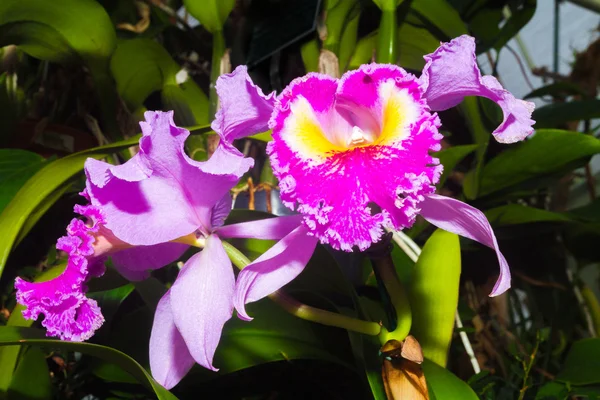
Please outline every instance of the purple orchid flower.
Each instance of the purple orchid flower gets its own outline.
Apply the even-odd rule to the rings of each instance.
[[[239,68],[231,74],[219,80],[217,87],[222,107],[212,125],[221,138],[219,146],[208,161],[198,162],[191,159],[184,153],[184,143],[190,132],[174,125],[172,112],[146,112],[138,154],[124,164],[117,166],[89,158],[84,165],[87,178],[85,195],[91,204],[74,209],[88,221],[73,219],[67,230],[68,235],[58,241],[57,248],[69,252],[69,262],[63,274],[49,282],[33,283],[16,278],[17,300],[27,307],[23,315],[30,320],[44,314],[43,324],[49,336],[57,336],[64,340],[80,341],[89,339],[104,321],[96,301],[86,297],[85,281],[103,274],[105,257],[111,256],[114,266],[123,276],[131,280],[147,279],[150,270],[160,268],[177,260],[189,247],[191,242],[204,244],[204,250],[188,259],[173,285],[158,303],[150,343],[150,364],[154,378],[168,389],[176,385],[195,362],[214,371],[212,361],[225,322],[232,317],[235,279],[232,265],[222,245],[221,238],[240,238],[281,239],[300,225],[301,216],[290,216],[222,226],[231,209],[229,191],[253,164],[253,160],[243,156],[230,142],[236,138],[265,131],[275,100],[273,95],[265,96],[251,81],[244,66]]]
[[[535,104],[514,98],[493,76],[482,76],[476,64],[474,38],[462,36],[440,46],[433,54],[425,56],[426,65],[419,79],[395,65],[370,64],[346,73],[339,80],[323,74],[312,73],[293,81],[278,97],[269,125],[273,133],[273,140],[267,148],[275,176],[279,179],[283,204],[304,216],[303,224],[240,273],[237,280],[234,304],[241,318],[250,319],[245,310],[245,304],[261,299],[291,281],[302,271],[308,260],[307,249],[313,249],[317,241],[345,251],[364,250],[382,237],[385,228],[399,230],[412,226],[418,214],[437,227],[477,241],[495,250],[500,264],[500,275],[490,296],[500,295],[510,287],[510,270],[499,248],[491,226],[482,212],[460,201],[434,194],[443,166],[429,152],[440,150],[439,117],[431,110],[445,110],[458,104],[466,96],[482,96],[491,99],[502,108],[504,121],[493,133],[498,142],[511,143],[522,140],[533,132],[531,114]]]

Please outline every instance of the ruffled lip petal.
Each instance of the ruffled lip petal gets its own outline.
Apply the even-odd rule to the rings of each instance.
[[[302,222],[302,215],[287,216],[271,218],[234,224],[223,226],[216,231],[220,237],[229,238],[251,238],[269,240],[277,240],[282,238],[299,226]]]
[[[429,113],[415,77],[396,66],[372,64],[347,73],[339,80],[314,74],[293,81],[278,99],[271,123],[273,138],[267,149],[275,176],[279,179],[282,201],[286,206],[303,214],[305,226],[323,243],[345,251],[364,250],[381,237],[386,226],[397,230],[412,226],[418,211],[418,204],[424,195],[433,192],[442,168],[430,152],[440,150],[439,118]],[[352,135],[345,138],[339,136],[339,132]],[[340,109],[344,115],[337,119]]]
[[[480,96],[488,98],[496,103],[501,107],[504,117],[503,123],[492,133],[497,140],[502,143],[512,143],[522,140],[533,133],[532,125],[536,122],[530,119],[535,106],[532,102],[516,99],[509,91],[505,90],[493,76],[482,76],[477,65],[475,50],[475,39],[469,36],[463,35],[447,43],[443,43],[434,53],[424,56],[426,64],[419,79],[424,96],[432,110],[441,111],[452,107],[460,103],[465,96]]]
[[[216,88],[220,103],[220,107],[210,127],[226,141],[231,142],[236,139],[268,130],[268,122],[275,103],[275,92],[265,96],[260,88],[253,83],[247,72],[247,67],[242,65],[237,67],[232,73],[222,75],[217,79]]]
[[[497,255],[500,267],[500,272],[499,277],[490,295],[491,296],[496,296],[501,294],[510,288],[511,284],[511,276],[509,267],[507,262],[500,250],[494,233],[485,215],[479,210],[458,200],[434,194],[425,196],[425,200],[420,204],[421,208],[421,216],[437,227],[442,229],[476,241],[494,250]]]
[[[102,324],[104,319],[96,302],[85,296],[85,283],[89,278],[101,276],[104,272],[104,258],[94,256],[95,236],[101,229],[101,225],[104,221],[102,213],[92,205],[75,207],[75,211],[88,218],[90,226],[78,219],[73,219],[67,227],[67,236],[61,237],[57,242],[57,249],[67,252],[69,256],[66,267],[62,274],[51,280],[43,282],[27,282],[20,278],[15,279],[16,298],[18,303],[24,305],[23,315],[25,319],[37,319],[40,314],[44,315],[43,325],[47,330],[47,336],[57,336],[64,340],[75,341],[83,341],[89,339]]]
[[[278,290],[298,276],[304,269],[311,257],[318,241],[315,237],[309,235],[305,227],[299,226],[257,259],[246,267],[239,273],[235,288],[234,303],[239,318],[245,320],[251,320],[244,308],[247,303],[259,300]]]
[[[205,248],[187,261],[171,289],[171,307],[175,324],[184,340],[190,353],[197,363],[210,370],[219,370],[212,365],[214,354],[218,345],[225,322],[230,319],[233,311],[233,304],[232,300],[235,282],[232,266],[219,238],[215,235],[210,235],[207,239]]]
[[[192,367],[195,362],[189,352],[185,343],[174,322],[173,313],[171,307],[170,290],[160,299],[155,314],[150,340],[150,348],[149,355],[150,367],[153,378],[164,387],[169,390],[178,384]]]

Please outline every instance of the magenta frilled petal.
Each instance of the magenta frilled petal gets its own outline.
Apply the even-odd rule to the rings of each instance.
[[[245,309],[245,304],[259,300],[276,291],[294,279],[302,272],[312,255],[317,243],[317,239],[309,235],[305,227],[301,226],[290,233],[257,259],[246,267],[239,273],[235,288],[234,305],[238,313],[239,318],[245,320],[251,320]]]
[[[497,255],[500,267],[500,272],[499,277],[490,295],[495,296],[501,294],[510,288],[511,284],[511,279],[510,270],[507,262],[500,250],[494,233],[485,215],[479,210],[469,205],[455,199],[433,194],[425,197],[425,200],[421,204],[421,216],[434,225],[442,229],[476,241],[494,250]]]
[[[220,107],[210,127],[227,141],[231,142],[236,139],[268,130],[268,123],[275,101],[275,92],[265,96],[260,88],[254,85],[247,72],[247,66],[238,66],[232,73],[222,75],[217,79],[216,88],[220,103]]]
[[[240,223],[223,226],[216,231],[220,237],[229,238],[250,238],[270,240],[277,240],[282,238],[299,226],[302,222],[302,215],[292,215],[290,216],[284,216]]]
[[[140,123],[143,132],[139,153],[123,165],[114,166],[91,158],[86,161],[87,189],[92,204],[101,208],[106,220],[106,227],[119,239],[133,245],[150,245],[167,242],[191,233],[200,228],[210,232],[210,216],[212,208],[251,166],[253,161],[245,158],[236,150],[226,143],[219,146],[215,155],[205,162],[192,161],[184,152],[184,143],[190,132],[174,125],[172,112],[146,112],[146,121]]]
[[[475,50],[475,39],[469,36],[463,35],[447,43],[443,43],[434,53],[425,56],[426,64],[420,79],[426,100],[432,110],[443,110],[453,107],[462,101],[465,96],[480,96],[488,98],[496,103],[501,107],[504,117],[502,124],[493,132],[495,139],[502,143],[512,143],[522,140],[534,132],[532,126],[535,122],[531,118],[535,105],[531,102],[516,99],[509,91],[505,90],[493,76],[482,76],[477,65]]]
[[[233,295],[235,280],[232,265],[219,238],[215,235],[210,235],[203,250],[190,258],[181,271],[171,289],[171,304],[175,323],[185,342],[190,353],[197,363],[214,371],[219,370],[212,365],[214,354],[218,345],[225,322],[231,318],[233,307]]]
[[[23,312],[24,319],[37,319],[41,313],[44,317],[42,324],[47,330],[47,336],[57,336],[64,340],[75,341],[81,341],[89,339],[105,320],[95,300],[90,299],[85,296],[85,282],[91,277],[96,277],[104,274],[103,257],[94,256],[94,233],[98,232],[100,226],[104,221],[101,212],[93,206],[76,206],[75,211],[88,219],[88,223],[78,219],[73,219],[67,227],[67,236],[61,237],[57,242],[57,249],[68,253],[69,257],[65,269],[61,275],[49,281],[33,283],[19,278],[15,279],[16,296],[17,302],[27,307]]]
[[[440,150],[439,118],[430,113],[426,102],[421,97],[419,83],[415,77],[397,66],[371,64],[347,73],[339,80],[323,75],[311,74],[293,81],[278,98],[270,124],[274,139],[267,148],[275,175],[280,180],[281,198],[285,205],[303,214],[305,225],[321,242],[349,252],[355,247],[364,250],[381,237],[385,227],[399,230],[411,226],[414,222],[424,195],[434,192],[442,167],[430,152]]]
[[[149,271],[163,267],[179,259],[184,252],[190,247],[185,244],[168,242],[150,246],[139,246],[119,251],[112,255],[113,266],[126,278],[133,281],[143,280],[149,276]]]
[[[193,358],[190,354],[186,345],[174,322],[170,296],[170,290],[159,301],[155,314],[150,340],[150,350],[149,354],[150,368],[153,378],[159,383],[167,389],[170,389],[179,383],[195,363]]]

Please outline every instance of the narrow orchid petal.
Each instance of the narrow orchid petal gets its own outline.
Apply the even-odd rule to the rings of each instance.
[[[246,222],[224,226],[218,229],[219,236],[227,238],[250,238],[270,240],[277,240],[283,238],[300,225],[302,221],[302,215],[291,215],[286,216]]]
[[[185,343],[174,322],[173,314],[171,306],[170,291],[168,291],[159,302],[155,314],[149,345],[150,349],[149,353],[150,369],[155,380],[167,389],[170,389],[179,383],[195,363]]]
[[[485,215],[479,210],[458,200],[434,194],[426,196],[424,201],[420,203],[421,209],[421,214],[426,220],[439,228],[462,236],[476,241],[489,247],[496,251],[500,267],[500,272],[499,277],[490,295],[495,296],[501,294],[510,288],[511,284],[510,270],[507,262],[500,250],[494,233]]]
[[[151,246],[140,246],[123,250],[112,255],[112,260],[115,267],[125,278],[135,281],[147,278],[149,274],[148,271],[161,268],[179,259],[184,252],[190,247],[185,244],[169,242]]]
[[[219,238],[214,234],[207,238],[205,248],[199,253],[193,256],[188,260],[171,289],[171,301],[175,324],[183,337],[192,356],[197,363],[214,371],[218,371],[212,364],[214,356],[225,322],[231,318],[233,307],[232,299],[234,290],[235,280],[232,266]]]
[[[244,320],[251,320],[245,309],[245,304],[259,300],[278,290],[298,276],[303,270],[310,259],[316,246],[318,239],[307,234],[308,230],[303,226],[299,226],[257,259],[246,267],[239,273],[235,289],[234,304],[240,318]]]
[[[239,66],[232,73],[223,75],[217,79],[216,88],[220,103],[220,107],[211,126],[214,131],[227,141],[231,142],[236,139],[268,130],[268,122],[275,103],[275,92],[265,96],[260,88],[253,83],[247,72],[247,66]]]
[[[512,143],[522,140],[534,132],[532,126],[534,122],[531,118],[534,107],[534,103],[516,99],[511,93],[504,89],[493,76],[482,76],[477,65],[475,50],[475,39],[464,34],[448,43],[444,43],[433,53],[425,56],[426,64],[420,79],[424,96],[432,110],[443,110],[453,107],[462,101],[465,96],[481,96],[486,97],[495,102],[502,108],[504,119],[502,123],[493,133],[497,141],[504,143]]]
[[[229,144],[223,142],[207,162],[198,162],[191,159],[185,154],[184,143],[190,132],[174,125],[172,112],[146,112],[146,121],[140,123],[143,133],[140,143],[140,151],[136,156],[123,165],[115,166],[89,158],[85,165],[87,179],[87,192],[93,205],[101,208],[106,220],[106,227],[119,239],[132,245],[152,245],[170,241],[193,232],[202,227],[210,231],[210,216],[212,207],[236,184],[241,175],[251,167],[254,161],[245,158]]]

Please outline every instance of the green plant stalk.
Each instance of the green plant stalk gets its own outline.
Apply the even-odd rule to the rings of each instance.
[[[590,287],[584,284],[581,289],[581,294],[583,298],[584,302],[588,309],[597,338],[600,334],[600,303],[593,292]]]
[[[382,258],[372,259],[372,264],[377,277],[383,283],[388,294],[395,313],[396,321],[396,325],[393,330],[381,329],[379,336],[380,342],[383,344],[392,339],[400,341],[404,340],[410,331],[412,323],[412,315],[407,293],[396,273],[391,255]]]
[[[396,9],[382,9],[382,13],[377,40],[376,55],[376,61],[379,63],[388,63],[395,64],[397,60],[397,28]]]
[[[323,310],[303,304],[279,291],[276,291],[268,297],[289,313],[299,318],[309,321],[326,325],[345,329],[351,331],[374,336],[379,335],[382,327],[376,322],[361,320],[349,317],[333,312]],[[226,252],[234,265],[241,270],[252,262],[238,249],[227,242],[222,242]]]
[[[226,50],[225,38],[222,31],[217,31],[213,33],[213,43],[211,67],[209,99],[209,120],[213,119],[218,109],[218,98],[216,90],[216,82],[221,73],[221,62]]]

